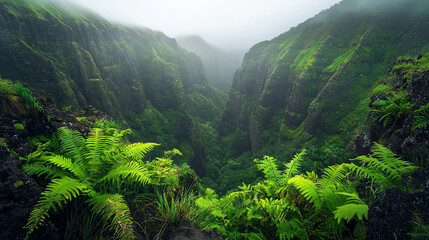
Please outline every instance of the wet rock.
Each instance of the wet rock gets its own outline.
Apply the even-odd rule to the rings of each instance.
[[[202,230],[198,229],[189,222],[185,222],[178,226],[171,227],[167,229],[162,238],[162,240],[223,240],[220,233],[215,232],[207,230]]]

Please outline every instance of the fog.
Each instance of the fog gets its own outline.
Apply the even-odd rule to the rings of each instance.
[[[258,42],[270,39],[284,32],[336,3],[341,1],[338,0],[237,0],[120,0],[67,0],[90,9],[113,22],[142,26],[161,31],[171,37],[181,36],[191,34],[201,36],[208,42],[224,49],[233,50],[246,50]]]

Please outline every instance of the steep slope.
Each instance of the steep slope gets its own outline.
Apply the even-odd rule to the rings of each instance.
[[[202,171],[203,167],[204,152],[196,125],[192,117],[210,119],[219,113],[223,102],[208,84],[202,64],[199,58],[179,47],[175,40],[166,36],[162,33],[140,28],[130,28],[111,24],[98,16],[81,9],[73,7],[66,9],[50,1],[42,0],[0,0],[0,73],[2,77],[27,83],[31,87],[45,90],[53,95],[59,106],[63,108],[81,109],[89,104],[106,112],[117,119],[125,119],[134,129],[137,137],[143,141],[163,133],[158,129],[149,132],[140,127],[141,123],[137,115],[148,115],[147,109],[156,110],[157,114],[171,113],[171,121],[176,122],[169,127],[171,141],[162,142],[169,148],[174,142],[187,147],[186,159],[194,163],[194,167]],[[203,105],[205,112],[197,116],[191,114]],[[152,124],[163,124],[156,120]],[[150,139],[154,141],[163,139]],[[150,128],[154,126],[143,126]]]
[[[230,51],[222,50],[209,44],[203,39],[199,36],[184,36],[176,38],[180,46],[181,46],[187,50],[194,53],[200,57],[206,71],[208,75],[208,80],[212,85],[221,90],[226,92],[230,89],[233,77],[235,72],[239,67],[241,63],[244,53],[237,51]]]
[[[385,0],[369,1],[345,0],[270,41],[266,41],[256,45],[246,54],[242,65],[235,76],[223,117],[223,136],[242,134],[249,136],[250,144],[244,147],[240,151],[252,150],[254,153],[261,149],[274,132],[284,142],[293,142],[299,139],[309,140],[313,137],[334,136],[350,140],[358,125],[365,119],[368,112],[369,91],[386,72],[399,55],[409,54],[416,55],[429,49],[429,2],[414,0]],[[282,120],[274,122],[281,115]]]

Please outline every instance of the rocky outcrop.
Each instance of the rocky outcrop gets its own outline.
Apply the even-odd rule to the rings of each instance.
[[[365,143],[381,142],[394,152],[403,156],[406,160],[419,162],[424,161],[429,157],[429,126],[424,127],[414,128],[416,122],[417,110],[429,103],[429,94],[427,90],[429,86],[429,75],[428,64],[429,54],[426,54],[418,59],[402,59],[397,61],[391,68],[391,70],[385,79],[378,85],[390,89],[383,92],[372,94],[370,105],[372,111],[368,120],[370,127],[369,131],[360,134],[355,142],[355,148],[358,150],[363,148],[369,150],[367,144],[364,148]],[[408,103],[412,105],[407,112],[398,112],[398,114],[393,116],[386,116],[392,118],[391,122],[387,123],[375,114],[381,110],[377,103],[388,99],[392,99],[394,95],[400,96],[404,96],[397,99],[396,103],[399,107]],[[368,154],[364,150],[361,154]],[[365,137],[366,141],[362,141]]]
[[[415,239],[410,233],[420,234],[427,237],[427,231],[423,227],[429,220],[429,181],[427,164],[426,160],[429,156],[429,125],[416,128],[416,117],[418,109],[429,104],[429,93],[427,89],[429,82],[429,54],[421,55],[416,59],[400,58],[391,68],[387,76],[372,92],[370,106],[372,111],[367,120],[369,131],[360,133],[354,142],[355,150],[359,155],[365,155],[369,153],[373,142],[380,142],[405,159],[419,165],[422,167],[408,176],[403,176],[404,182],[408,189],[414,189],[414,191],[405,191],[399,188],[389,189],[370,206],[367,234],[367,239]],[[390,111],[381,103],[390,99],[394,99],[390,104],[390,109],[398,108],[402,111]],[[381,115],[385,116],[382,120]]]
[[[424,229],[424,224],[429,221],[429,179],[428,174],[429,169],[420,169],[413,173],[410,177],[413,181],[413,188],[420,191],[410,193],[397,188],[386,190],[385,194],[373,204],[370,207],[368,215],[369,220],[367,224],[367,240],[390,239],[402,239],[406,240],[411,239],[418,239],[410,235],[411,232],[422,234],[425,234],[426,238],[429,234]]]
[[[367,106],[368,92],[387,71],[389,67],[399,55],[407,54],[418,55],[429,40],[426,30],[429,26],[429,15],[421,13],[429,13],[429,3],[415,0],[411,2],[403,0],[393,1],[382,0],[376,1],[368,1],[346,0],[321,13],[274,39],[257,44],[246,54],[242,65],[235,75],[223,119],[223,135],[231,135],[237,128],[250,133],[252,151],[256,152],[267,142],[262,133],[266,130],[273,130],[273,124],[269,122],[278,114],[284,113],[283,121],[275,124],[275,132],[281,129],[280,140],[293,141],[301,137],[340,136],[347,141],[355,129],[366,117],[369,110]]]

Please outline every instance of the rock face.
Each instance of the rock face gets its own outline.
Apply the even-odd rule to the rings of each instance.
[[[161,114],[167,112],[185,117],[178,119],[186,126],[174,126],[170,130],[175,136],[167,136],[179,145],[189,146],[188,162],[196,169],[204,169],[204,150],[196,130],[183,133],[182,129],[193,129],[196,125],[193,119],[196,112],[203,107],[203,99],[211,103],[204,105],[204,112],[209,113],[199,117],[204,121],[210,120],[213,115],[219,115],[224,101],[217,97],[215,92],[208,84],[201,60],[194,54],[189,53],[179,46],[175,40],[161,33],[142,28],[131,28],[111,24],[102,18],[84,10],[73,7],[65,9],[55,1],[29,0],[18,1],[10,0],[0,0],[0,74],[3,78],[27,83],[31,88],[41,89],[53,95],[58,107],[82,111],[89,104],[105,112],[116,119],[133,122],[132,126],[139,126],[143,125],[136,116],[146,111],[149,105],[154,107]],[[155,141],[156,136],[161,135],[159,131],[155,129],[152,134],[147,141]],[[140,137],[146,133],[144,127],[133,129]],[[155,117],[151,116],[155,125],[160,125]]]
[[[361,139],[363,135],[367,138],[367,142],[381,142],[394,152],[403,156],[406,160],[413,161],[423,161],[429,157],[429,125],[416,127],[418,116],[428,116],[429,108],[426,111],[418,110],[429,104],[429,93],[427,90],[429,86],[429,52],[418,59],[400,59],[392,66],[391,70],[387,76],[376,89],[384,88],[389,90],[378,92],[376,90],[372,93],[370,105],[372,111],[369,120],[371,124],[368,132],[361,133]],[[379,105],[384,102],[390,99],[396,99],[393,103],[389,102],[393,107],[402,108],[408,104],[409,108],[399,111],[387,111],[388,108]],[[364,148],[362,140],[355,143],[357,149]],[[381,111],[384,114],[390,114],[382,119],[376,113]],[[364,150],[361,154],[368,154]]]
[[[356,152],[363,155],[368,154],[372,143],[377,142],[383,143],[395,153],[401,155],[405,159],[421,166],[418,170],[408,176],[402,176],[408,188],[417,190],[410,193],[397,188],[386,190],[385,194],[370,206],[367,234],[367,239],[415,239],[410,233],[424,233],[422,226],[429,221],[429,182],[428,169],[424,162],[429,156],[429,125],[417,127],[417,117],[423,114],[420,109],[429,104],[429,94],[427,90],[429,86],[429,53],[414,59],[401,57],[391,68],[388,74],[372,92],[370,106],[372,111],[367,120],[370,124],[368,132],[361,132],[354,142]],[[429,121],[429,110],[426,114],[426,121]],[[392,112],[388,109],[397,109]]]
[[[315,136],[328,135],[349,136],[366,117],[368,112],[368,92],[386,72],[397,57],[404,54],[417,55],[428,48],[429,35],[425,29],[429,29],[429,5],[428,1],[405,0],[389,1],[385,0],[371,1],[346,0],[321,13],[274,39],[257,44],[245,55],[242,66],[236,73],[223,117],[223,135],[233,134],[236,128],[250,133],[251,144],[247,147],[254,152],[258,151],[266,140],[263,137],[263,132],[273,127],[270,123],[274,115],[283,114],[283,121],[275,123],[276,132],[281,129],[280,138],[287,141],[296,139],[300,136]]]
[[[413,228],[418,228],[419,224],[423,224],[429,222],[429,200],[429,185],[428,168],[424,169],[419,169],[410,176],[413,180],[414,187],[423,191],[411,193],[406,192],[398,188],[388,189],[383,197],[370,206],[370,209],[368,215],[369,219],[367,233],[367,240],[390,239],[402,239],[406,240],[410,239],[414,239],[409,233],[413,232]],[[420,226],[420,231],[423,231],[422,226]]]

